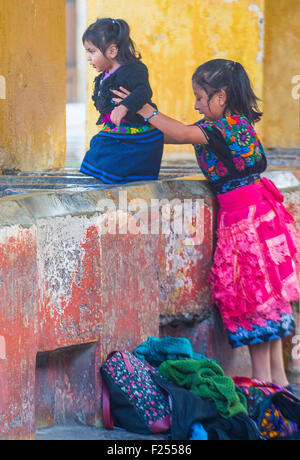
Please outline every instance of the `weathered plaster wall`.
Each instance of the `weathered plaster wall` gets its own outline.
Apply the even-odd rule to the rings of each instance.
[[[212,241],[212,198],[206,187],[196,182],[155,182],[119,188],[78,193],[59,192],[50,194],[30,194],[21,197],[1,200],[0,207],[0,439],[26,439],[34,437],[35,418],[39,426],[48,426],[68,412],[76,421],[99,425],[101,392],[99,380],[99,367],[110,351],[124,349],[132,350],[150,336],[159,336],[159,315],[188,314],[193,315],[208,309],[209,297],[205,275],[211,261]],[[205,240],[190,249],[184,243],[193,229],[190,221],[185,233],[177,235],[171,234],[151,233],[152,225],[163,218],[156,213],[157,208],[153,207],[154,218],[149,219],[150,199],[194,198],[196,192],[204,199],[207,230]],[[118,212],[117,234],[107,233],[104,229],[109,228],[110,216],[116,215],[106,209],[108,199]],[[75,345],[79,347],[66,359],[49,352]],[[127,192],[127,209],[120,206],[120,191]],[[142,197],[147,205],[142,211],[135,200]],[[88,354],[82,358],[82,345],[90,346]],[[141,222],[145,222],[147,232],[139,235]],[[129,231],[124,230],[122,216],[127,218]],[[55,363],[64,362],[58,370]]]
[[[101,389],[98,370],[110,351],[124,349],[132,350],[149,336],[184,336],[190,339],[195,350],[217,359],[228,375],[249,375],[249,356],[247,348],[231,350],[221,322],[217,315],[211,315],[211,300],[207,279],[213,256],[216,214],[216,200],[200,177],[194,180],[174,181],[155,181],[144,184],[135,184],[109,189],[81,192],[61,191],[53,193],[29,194],[0,200],[0,439],[29,439],[34,437],[35,420],[39,427],[65,421],[65,417],[81,423],[96,425],[101,424]],[[200,212],[185,215],[184,231],[176,233],[176,211],[170,212],[170,232],[152,231],[158,221],[162,222],[163,210],[159,214],[150,201],[166,199],[171,200],[201,200]],[[267,174],[279,187],[282,183],[289,188],[284,191],[287,207],[293,214],[300,229],[299,181],[293,173],[276,171]],[[288,363],[294,381],[298,383],[300,378],[299,359]],[[106,232],[114,216],[118,216],[115,234]],[[190,244],[194,233],[194,227],[203,229],[194,246]],[[126,207],[120,193],[127,192]],[[291,355],[289,343],[287,349],[288,360]],[[135,200],[143,198],[145,206]]]
[[[0,169],[10,168],[35,171],[64,166],[65,156],[65,12],[65,0],[0,0],[0,73],[2,77],[0,103]]]
[[[154,98],[161,110],[189,124],[199,118],[193,107],[194,103],[190,77],[199,64],[209,59],[223,57],[240,61],[249,73],[256,93],[263,100],[261,106],[265,113],[263,121],[257,127],[266,147],[299,147],[299,98],[292,97],[292,90],[299,80],[291,80],[299,75],[298,65],[300,53],[299,29],[300,5],[298,0],[184,0],[142,0],[138,2],[129,0],[87,0],[89,24],[101,16],[123,17],[131,24],[132,35],[149,69]],[[0,0],[0,169],[40,170],[63,167],[65,156],[65,0]],[[95,72],[89,68],[87,114],[87,143],[97,130],[95,125],[97,114],[90,100]],[[192,151],[191,146],[166,146],[166,153],[175,151],[179,154]]]
[[[292,82],[293,78],[297,76],[298,88],[300,81],[300,4],[299,0],[265,0],[265,17],[266,21],[265,40],[264,85],[264,119],[263,123],[265,145],[268,147],[275,147],[300,148],[300,97],[299,90],[293,94],[293,89],[296,85],[296,81]]]

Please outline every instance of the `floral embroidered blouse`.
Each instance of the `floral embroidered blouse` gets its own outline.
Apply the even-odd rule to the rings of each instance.
[[[203,119],[195,123],[203,132],[209,143],[205,145],[194,145],[195,149],[197,161],[203,173],[211,184],[213,191],[217,194],[228,192],[242,186],[251,184],[260,180],[260,174],[267,169],[267,160],[262,146],[252,126],[245,116],[238,115],[224,118],[213,121],[208,121]]]

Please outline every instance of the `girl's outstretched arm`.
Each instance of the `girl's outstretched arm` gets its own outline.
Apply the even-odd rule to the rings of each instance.
[[[150,123],[161,131],[166,135],[166,139],[168,143],[189,144],[207,144],[208,142],[204,134],[200,128],[194,125],[187,125],[159,112],[157,114],[149,119],[149,124]],[[152,105],[146,104],[137,112],[145,118],[150,117],[155,111]],[[112,90],[113,93],[118,97],[113,99],[117,102],[127,97],[130,93],[130,92],[121,86],[120,91]]]
[[[167,144],[183,144],[179,142],[175,139],[174,139],[168,135],[164,133],[164,143]]]

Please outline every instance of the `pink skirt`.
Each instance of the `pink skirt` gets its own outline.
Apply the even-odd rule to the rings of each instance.
[[[294,318],[290,302],[300,299],[298,276],[300,269],[300,235],[296,230],[293,217],[283,205],[283,196],[272,181],[262,177],[261,182],[251,184],[217,196],[220,206],[218,216],[217,245],[214,257],[214,262],[209,277],[213,302],[219,307],[224,325],[229,333],[229,341],[233,348],[277,339],[289,335],[295,328]]]

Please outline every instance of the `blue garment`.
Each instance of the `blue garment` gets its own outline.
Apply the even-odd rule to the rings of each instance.
[[[276,321],[268,320],[266,326],[253,325],[252,330],[248,330],[244,328],[240,327],[236,332],[228,332],[229,342],[233,349],[245,345],[251,345],[270,341],[279,339],[290,335],[296,326],[293,314],[282,314],[280,320]]]
[[[81,166],[80,171],[84,173],[95,177],[108,184],[124,184],[129,182],[145,180],[157,180],[159,173],[163,151],[164,139],[163,133],[156,129],[149,129],[149,127],[138,126],[131,124],[121,125],[121,128],[116,128],[115,125],[107,123],[104,129],[92,138],[89,151],[86,154]]]
[[[208,435],[203,426],[199,422],[195,422],[191,427],[189,440],[208,440]]]

